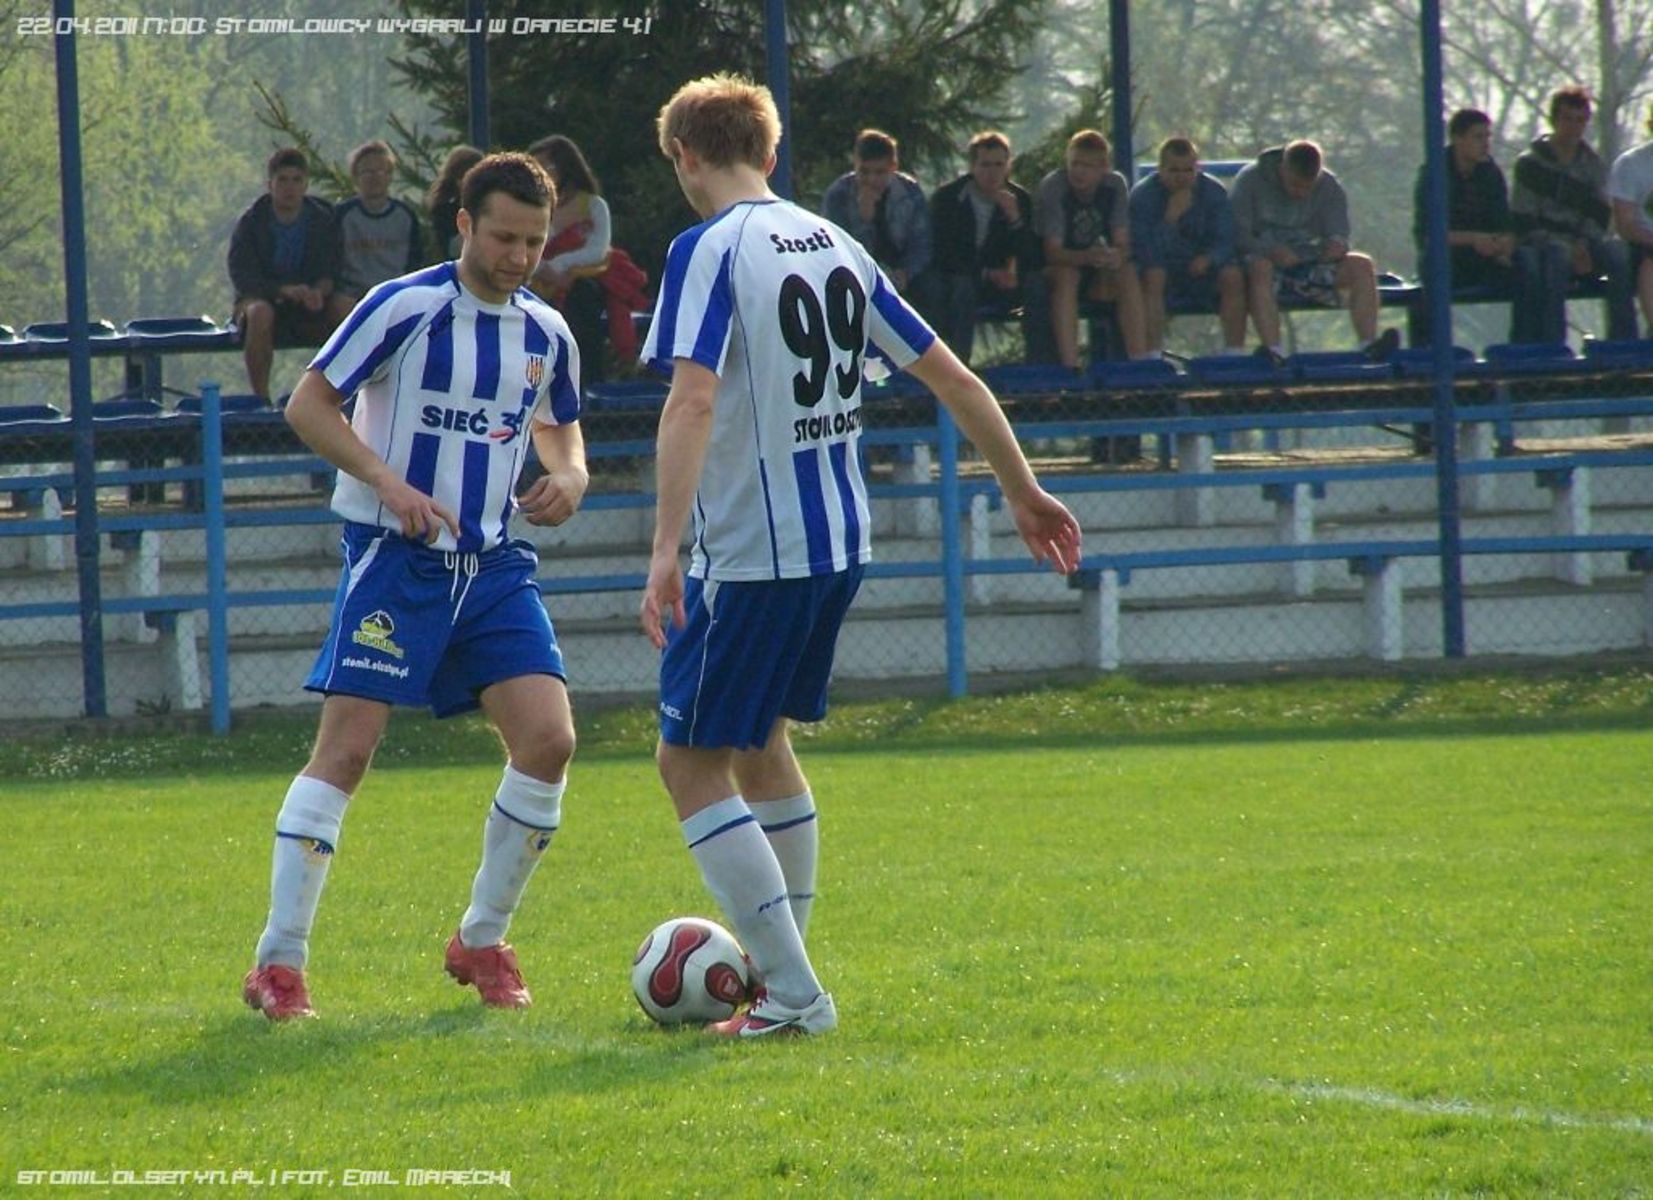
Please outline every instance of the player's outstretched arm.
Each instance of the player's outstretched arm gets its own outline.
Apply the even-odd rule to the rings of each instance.
[[[986,458],[1008,502],[1017,530],[1037,562],[1050,564],[1058,573],[1067,574],[1077,569],[1082,553],[1081,527],[1064,504],[1041,489],[1000,406],[988,386],[939,339],[907,368],[939,398],[965,435]]]
[[[640,621],[645,634],[657,648],[665,647],[667,622],[682,627],[686,619],[679,552],[684,529],[700,479],[713,422],[717,377],[711,370],[689,359],[676,359],[671,387],[659,421],[657,439],[657,494],[656,519],[648,579],[641,604]]]
[[[432,543],[439,535],[441,525],[447,525],[457,539],[459,532],[456,516],[398,476],[371,448],[361,441],[340,411],[345,399],[317,369],[308,369],[290,398],[284,414],[287,422],[310,449],[339,469],[372,487],[385,507],[397,518],[404,536]]]
[[[546,473],[534,482],[518,500],[518,508],[532,525],[559,526],[578,510],[589,483],[583,434],[577,421],[555,426],[536,421],[533,428],[534,446]]]

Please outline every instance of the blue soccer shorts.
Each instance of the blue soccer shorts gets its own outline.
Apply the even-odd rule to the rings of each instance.
[[[828,685],[839,630],[865,572],[859,563],[842,572],[776,581],[713,582],[691,577],[685,584],[686,625],[669,630],[661,665],[660,732],[668,744],[701,748],[755,749],[764,745],[778,717],[816,722],[826,715]]]
[[[304,687],[327,694],[345,694],[397,705],[428,706],[438,718],[477,709],[481,691],[494,683],[529,674],[548,674],[566,680],[562,655],[535,579],[539,560],[531,544],[514,540],[477,555],[439,551],[376,526],[346,522],[342,538],[344,564],[330,631]]]

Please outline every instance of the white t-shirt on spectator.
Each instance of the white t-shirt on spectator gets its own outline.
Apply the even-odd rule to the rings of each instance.
[[[1607,190],[1610,199],[1628,202],[1634,208],[1638,225],[1645,233],[1653,235],[1653,141],[1625,152],[1616,159],[1611,168]]]

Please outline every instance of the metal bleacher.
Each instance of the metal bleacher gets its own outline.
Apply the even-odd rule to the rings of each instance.
[[[1039,620],[1065,631],[1047,652],[1011,635],[1032,670],[1065,663],[1110,669],[1156,650],[1120,631],[1150,618],[1161,576],[1204,571],[1214,589],[1278,572],[1286,595],[1307,601],[1329,593],[1324,564],[1348,564],[1365,602],[1370,620],[1355,652],[1386,660],[1418,652],[1405,638],[1402,599],[1420,584],[1436,546],[1422,519],[1398,520],[1392,534],[1320,534],[1314,509],[1375,487],[1387,497],[1428,494],[1436,465],[1385,431],[1429,426],[1435,419],[1432,351],[1409,349],[1380,364],[1346,353],[1296,355],[1280,365],[1249,358],[1192,359],[1184,372],[1167,363],[1100,362],[1080,373],[1047,366],[1002,366],[984,371],[1052,490],[1068,499],[1095,537],[1075,588],[1034,577],[997,510],[997,485],[970,466],[951,472],[940,449],[955,436],[933,396],[906,374],[865,387],[863,446],[881,448],[868,479],[882,546],[859,618],[909,630],[902,647],[927,645],[942,616],[985,628],[1022,618],[1010,596],[1034,596]],[[131,489],[134,502],[99,515],[130,560],[154,563],[157,581],[114,590],[108,611],[163,626],[144,654],[164,656],[168,679],[188,676],[197,632],[188,615],[218,610],[225,631],[211,653],[229,655],[253,609],[279,607],[300,615],[324,611],[331,598],[326,466],[297,441],[278,410],[247,398],[181,399],[170,409],[137,396],[93,411],[100,487]],[[1573,445],[1526,451],[1518,433],[1556,423],[1653,417],[1653,343],[1587,343],[1581,356],[1564,347],[1490,347],[1484,358],[1454,350],[1456,417],[1469,430],[1460,467],[1469,512],[1485,511],[1504,480],[1532,480],[1549,500],[1515,536],[1495,522],[1466,538],[1466,554],[1513,563],[1565,563],[1573,587],[1615,553],[1641,571],[1653,565],[1653,524],[1620,516],[1595,529],[1575,487],[1582,473],[1653,470],[1653,444]],[[582,419],[595,477],[581,519],[558,531],[542,585],[604,690],[633,690],[650,668],[627,611],[644,561],[654,423],[666,386],[649,378],[591,385]],[[74,525],[63,513],[72,491],[73,424],[53,405],[0,408],[0,462],[24,472],[0,483],[14,498],[0,526],[0,544],[29,541],[28,599],[0,604],[0,619],[65,620],[75,612],[73,564],[60,549]],[[1352,462],[1313,455],[1262,457],[1258,466],[1222,458],[1223,441],[1243,434],[1336,433],[1373,439],[1373,429],[1396,453]],[[258,531],[283,526],[314,530],[314,565],[259,565]],[[1121,467],[1072,454],[1072,445],[1131,439],[1156,447],[1159,457]],[[225,579],[205,579],[195,546],[212,523],[232,541]],[[851,670],[935,672],[952,663],[906,648]],[[297,477],[280,504],[256,494],[223,506],[227,481]],[[290,693],[257,690],[237,670],[238,703],[292,702]],[[962,520],[959,542],[943,539],[942,498],[956,497]],[[969,643],[972,668],[1002,667],[991,650]],[[200,681],[179,702],[201,704]],[[994,580],[1026,575],[1009,593]]]

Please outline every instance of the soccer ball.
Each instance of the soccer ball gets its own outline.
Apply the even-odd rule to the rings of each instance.
[[[632,988],[641,1007],[654,1020],[664,1025],[728,1019],[747,998],[750,976],[745,954],[731,933],[712,920],[694,917],[677,917],[661,923],[644,939],[636,954],[632,971]]]

